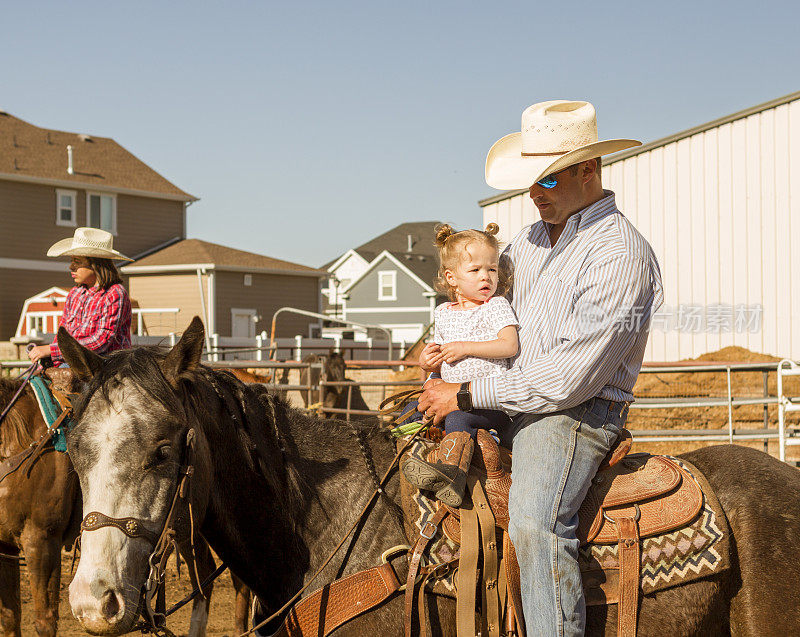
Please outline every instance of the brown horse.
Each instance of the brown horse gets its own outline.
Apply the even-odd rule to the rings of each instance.
[[[369,408],[363,397],[360,387],[354,385],[349,387],[342,385],[333,386],[325,385],[322,392],[322,409],[323,413],[328,409],[352,409],[366,412]],[[303,363],[317,363],[321,361],[324,363],[324,376],[327,381],[342,382],[354,382],[346,377],[346,362],[341,353],[332,351],[325,356],[310,354],[303,358]],[[319,368],[303,368],[300,373],[300,384],[316,386],[320,383],[323,374]],[[350,420],[369,420],[375,417],[365,414],[351,414]],[[308,407],[308,392],[302,391],[302,398],[304,405]],[[343,416],[337,412],[334,417]]]
[[[72,544],[76,537],[79,521],[72,518],[80,498],[77,477],[66,454],[50,451],[40,456],[28,474],[26,465],[6,477],[0,485],[0,549],[5,553],[23,553],[27,567],[34,612],[34,629],[37,635],[55,636],[57,626],[61,568],[61,548]],[[28,389],[20,397],[0,427],[0,458],[5,459],[17,455],[45,433],[47,428],[33,393]],[[0,556],[0,622],[4,636],[21,635],[20,570],[18,560]],[[6,406],[19,386],[20,382],[0,378],[0,405]]]
[[[34,612],[34,628],[37,635],[53,636],[57,630],[62,548],[71,546],[77,537],[80,524],[81,499],[78,479],[68,455],[49,449],[35,463],[28,477],[27,464],[6,477],[0,484],[0,553],[12,555],[22,551],[27,567]],[[40,438],[47,428],[32,391],[27,387],[0,427],[0,460],[11,457],[25,450],[31,442]],[[0,554],[0,626],[5,636],[20,635],[21,606],[19,561]],[[208,586],[206,600],[198,599],[194,602],[189,636],[205,635],[211,590]],[[248,609],[243,584],[233,576],[236,593],[236,628],[239,633],[246,631]],[[215,567],[209,548],[205,543],[199,543],[196,549],[200,578],[204,579]],[[0,378],[0,406],[5,406],[19,387],[20,381]],[[180,547],[185,561],[190,551],[189,547]],[[194,573],[190,569],[190,576],[195,587]]]
[[[308,580],[352,523],[375,487],[350,425],[311,418],[265,391],[199,365],[203,341],[202,323],[196,319],[169,353],[143,348],[119,352],[102,360],[63,333],[58,334],[65,357],[76,372],[90,381],[77,410],[78,423],[67,441],[88,502],[110,517],[135,516],[151,529],[159,529],[175,489],[188,431],[193,428],[197,440],[192,491],[204,538],[256,594],[265,613],[273,612]],[[732,532],[730,570],[642,597],[638,635],[800,635],[800,609],[796,576],[800,568],[800,472],[760,452],[736,446],[719,446],[688,453],[685,458],[706,475],[722,505]],[[70,599],[74,613],[93,633],[116,634],[129,629],[135,618],[149,547],[142,540],[128,541],[119,531],[84,535],[84,554],[90,556],[72,581]],[[379,564],[383,550],[406,541],[395,511],[399,488],[396,473],[367,517],[312,588],[346,574]],[[341,626],[335,635],[402,635],[403,627],[402,599],[395,598]],[[359,423],[368,451],[381,473],[388,468],[395,450],[387,433]],[[429,618],[434,634],[455,634],[454,601],[434,597]],[[587,634],[616,634],[616,608],[589,607]],[[114,457],[119,465],[112,468],[104,458]]]

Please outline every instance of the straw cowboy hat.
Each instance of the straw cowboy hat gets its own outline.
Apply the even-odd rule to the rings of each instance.
[[[113,234],[100,229],[85,227],[80,227],[76,229],[73,237],[58,241],[49,248],[47,253],[47,257],[72,256],[80,256],[112,259],[133,260],[113,249]]]
[[[639,141],[628,139],[617,139],[598,141],[595,108],[591,103],[583,101],[552,100],[535,104],[527,108],[522,115],[521,131],[503,137],[492,146],[487,157],[485,171],[486,182],[493,188],[504,190],[527,188],[544,177],[576,163],[640,145]]]

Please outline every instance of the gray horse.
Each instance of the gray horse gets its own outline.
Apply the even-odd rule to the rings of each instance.
[[[67,362],[88,382],[76,412],[78,422],[67,443],[83,488],[85,511],[96,510],[113,517],[135,517],[154,533],[159,531],[176,488],[188,430],[193,428],[197,437],[191,493],[203,536],[257,596],[265,613],[275,612],[311,576],[353,522],[375,487],[350,425],[311,418],[261,389],[200,365],[204,327],[196,318],[176,346],[166,353],[144,348],[117,352],[102,360],[62,332],[58,337]],[[730,571],[641,597],[639,635],[800,635],[796,574],[800,569],[800,513],[800,472],[760,452],[735,446],[719,446],[686,454],[686,459],[703,472],[718,496],[733,532]],[[87,631],[119,635],[133,625],[152,547],[144,538],[130,539],[115,528],[84,534],[82,562],[69,589],[72,609]],[[379,564],[383,550],[407,542],[391,501],[399,501],[397,474],[387,486],[387,500],[379,499],[340,555],[326,568],[312,589],[343,575]],[[360,615],[335,631],[335,635],[402,635],[402,601],[398,596],[371,612]],[[376,428],[358,424],[379,473],[386,470],[395,452],[390,436]],[[453,600],[434,598],[429,619],[434,634],[455,634]],[[589,607],[587,634],[616,634],[616,607]],[[185,524],[176,525],[178,533],[189,533]]]

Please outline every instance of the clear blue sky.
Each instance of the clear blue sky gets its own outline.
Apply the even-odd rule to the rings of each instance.
[[[494,193],[483,181],[484,154],[496,139],[519,128],[522,109],[546,98],[588,99],[597,106],[600,137],[631,137],[649,141],[800,89],[797,28],[799,10],[795,2],[617,2],[613,1],[525,2],[349,2],[319,2],[14,2],[2,6],[0,108],[39,126],[112,137],[180,187],[202,199],[189,208],[189,236],[315,266],[403,221],[442,219],[461,227],[481,224],[477,200]]]

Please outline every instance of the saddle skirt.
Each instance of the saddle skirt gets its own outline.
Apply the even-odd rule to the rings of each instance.
[[[646,454],[630,454],[631,438],[626,434],[601,465],[579,510],[578,537],[580,541],[579,560],[587,605],[619,604],[619,635],[635,635],[638,593],[646,594],[721,572],[729,567],[729,529],[719,502],[702,474],[684,459]],[[508,537],[508,497],[511,484],[511,452],[500,447],[486,431],[479,430],[469,476],[481,487],[497,528],[497,546],[503,548],[498,557],[504,560],[508,585],[509,605],[521,609],[519,593],[519,568],[513,546]],[[401,481],[409,542],[413,544],[421,534],[429,533],[428,521],[437,517],[441,508],[447,511],[440,523],[443,533],[430,541],[427,558],[431,564],[448,562],[463,556],[461,518],[465,509],[452,509]],[[438,459],[437,447],[430,440],[420,440],[411,452],[434,462]],[[435,592],[456,597],[457,579],[452,575],[441,579],[429,588]]]
[[[703,504],[703,493],[694,479],[673,460],[667,457],[643,454],[620,455],[615,447],[611,453],[612,460],[601,466],[579,511],[578,537],[583,545],[590,543],[601,544],[616,544],[619,538],[614,519],[621,516],[638,516],[639,536],[643,538],[655,536],[687,525],[698,516]],[[511,484],[511,453],[498,445],[488,432],[479,429],[472,467],[480,477],[497,526],[507,531],[509,522],[508,497]],[[445,533],[457,543],[460,535],[459,509],[450,509],[450,514],[443,522]],[[621,443],[625,452],[630,449],[630,434]],[[438,447],[429,454],[429,461],[438,461]]]

